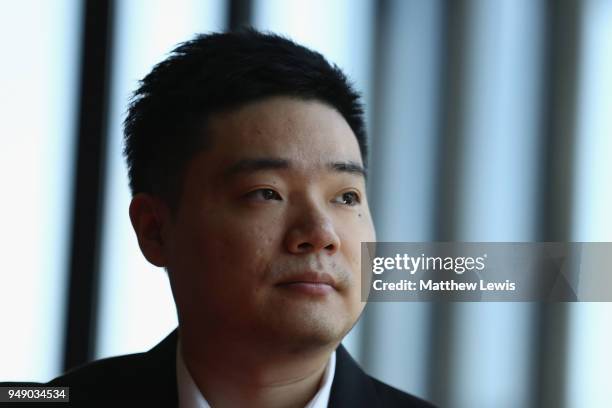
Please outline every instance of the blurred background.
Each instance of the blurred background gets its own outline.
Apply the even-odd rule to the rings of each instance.
[[[380,241],[612,241],[612,25],[612,0],[170,0],[0,0],[0,113],[0,227],[0,380],[48,380],[73,366],[96,358],[148,350],[177,325],[176,314],[165,272],[150,265],[141,257],[128,217],[129,190],[121,150],[121,126],[129,95],[140,79],[178,43],[198,33],[248,25],[280,33],[317,50],[344,69],[362,92],[366,103],[371,147],[369,196]],[[612,304],[605,303],[372,303],[344,343],[370,373],[393,385],[447,407],[612,407]]]

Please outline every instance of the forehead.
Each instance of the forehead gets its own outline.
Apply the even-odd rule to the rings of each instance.
[[[248,104],[233,111],[212,115],[208,124],[208,134],[212,142],[208,153],[215,158],[227,162],[245,158],[272,157],[290,160],[297,165],[313,165],[317,163],[344,160],[362,164],[359,146],[352,130],[344,118],[334,108],[315,100],[303,100],[286,97],[275,97]]]

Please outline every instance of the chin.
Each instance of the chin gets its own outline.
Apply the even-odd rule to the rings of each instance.
[[[355,320],[345,315],[343,316],[337,316],[332,312],[325,313],[302,313],[296,316],[278,316],[272,329],[273,334],[272,337],[275,342],[286,344],[292,349],[298,351],[304,351],[310,349],[318,349],[337,345],[353,326]]]

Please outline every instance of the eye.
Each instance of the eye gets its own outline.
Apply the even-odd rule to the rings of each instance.
[[[281,196],[275,190],[266,188],[262,188],[250,192],[245,196],[249,199],[266,201],[275,200],[282,200]]]
[[[358,193],[354,191],[349,191],[343,193],[332,200],[332,202],[341,204],[349,206],[354,206],[362,202]]]

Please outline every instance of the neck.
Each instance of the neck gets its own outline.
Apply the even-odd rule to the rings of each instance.
[[[278,347],[271,347],[266,350],[252,345],[239,344],[229,341],[215,341],[211,339],[192,341],[186,337],[179,336],[181,354],[187,368],[195,383],[211,406],[234,407],[296,407],[303,408],[314,396],[322,384],[322,379],[331,354],[338,344],[312,349],[282,349]]]

